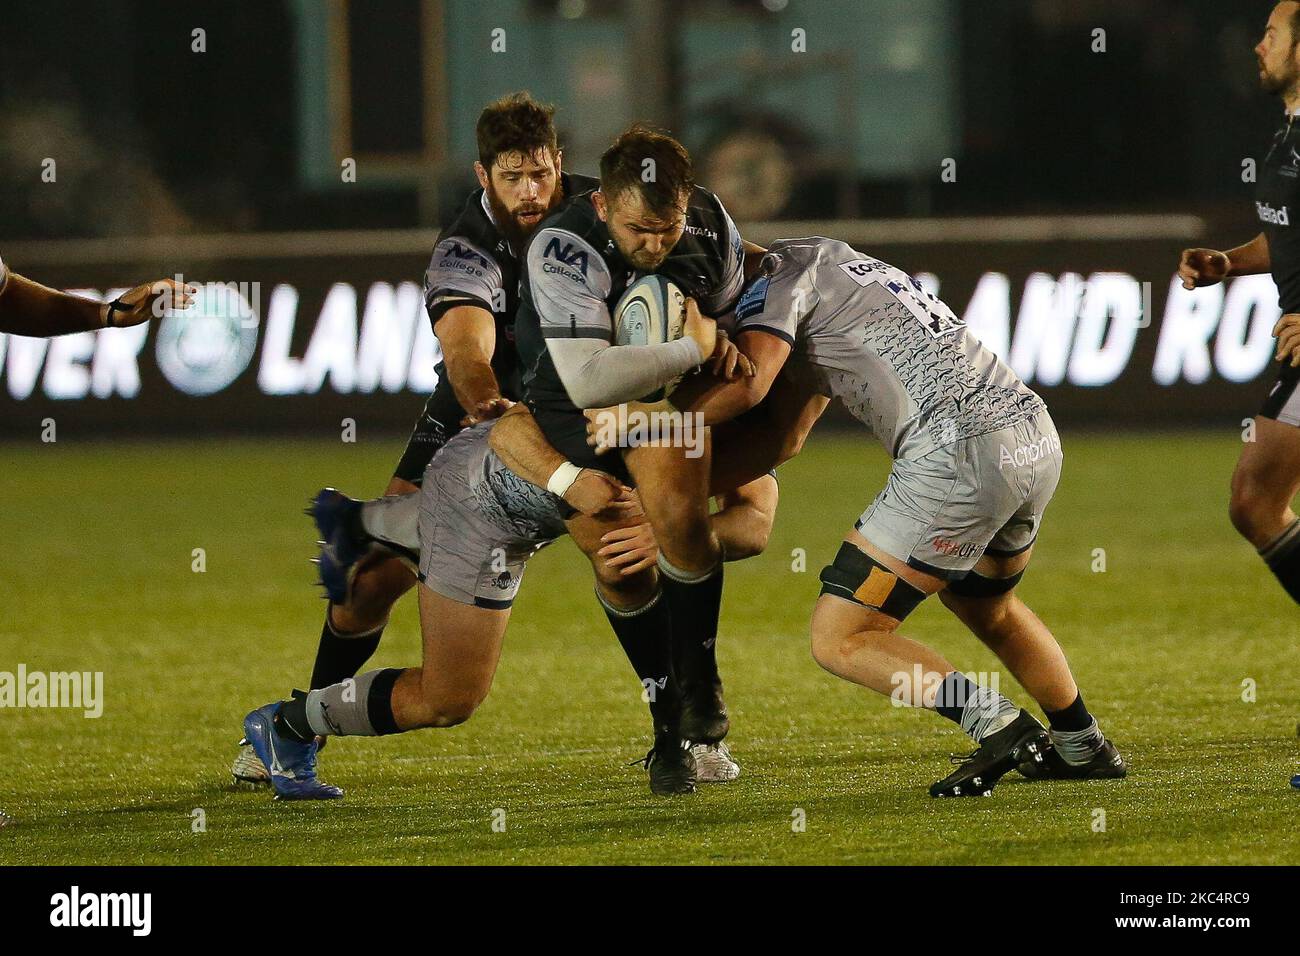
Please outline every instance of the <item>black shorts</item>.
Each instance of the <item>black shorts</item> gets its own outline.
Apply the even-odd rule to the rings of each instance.
[[[1300,428],[1300,370],[1287,364],[1280,366],[1277,377],[1259,413],[1260,417],[1271,419]]]
[[[393,476],[416,485],[421,485],[426,468],[436,453],[455,435],[463,429],[460,423],[465,414],[451,388],[440,384],[431,395],[417,421]]]

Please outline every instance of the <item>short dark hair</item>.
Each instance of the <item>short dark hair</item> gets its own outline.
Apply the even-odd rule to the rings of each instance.
[[[1291,31],[1293,48],[1300,40],[1300,7],[1292,13],[1289,26]],[[1286,2],[1294,2],[1294,0],[1276,0],[1274,9]]]
[[[505,96],[489,104],[482,111],[477,122],[476,133],[479,161],[489,170],[501,154],[515,152],[530,156],[544,149],[553,155],[557,150],[557,137],[554,125],[555,107],[537,102],[528,91],[520,91]]]
[[[648,208],[657,214],[678,208],[684,194],[694,187],[694,173],[692,159],[683,145],[666,133],[644,124],[636,123],[625,130],[602,155],[600,163],[601,191],[612,201],[628,189],[636,189]]]

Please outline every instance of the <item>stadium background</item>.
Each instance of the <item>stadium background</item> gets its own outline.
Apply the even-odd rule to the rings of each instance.
[[[203,316],[60,340],[0,339],[0,669],[104,671],[104,717],[50,709],[0,712],[0,862],[494,862],[1293,863],[1300,855],[1289,776],[1295,765],[1295,610],[1226,520],[1228,477],[1264,388],[1275,305],[1267,277],[1189,294],[1170,290],[1181,247],[1236,244],[1258,233],[1246,164],[1266,147],[1278,105],[1257,91],[1251,54],[1270,5],[1111,0],[628,0],[415,0],[240,2],[6,0],[0,20],[0,251],[11,268],[52,285],[102,292],[164,274],[214,282]],[[340,807],[272,806],[264,795],[229,791],[226,771],[242,713],[305,680],[322,613],[310,590],[311,529],[299,509],[325,483],[362,495],[380,492],[429,387],[436,350],[417,292],[436,232],[471,187],[473,118],[488,99],[521,87],[556,103],[567,169],[591,172],[604,143],[634,116],[678,130],[750,240],[823,232],[927,278],[1048,399],[1066,442],[1066,470],[1022,593],[1065,645],[1092,707],[1134,768],[1122,786],[1000,785],[992,801],[934,803],[924,793],[966,741],[945,723],[895,708],[819,671],[805,648],[817,570],[885,477],[889,460],[857,431],[822,428],[781,472],[782,501],[768,552],[729,567],[720,652],[743,777],[683,803],[655,801],[627,762],[647,745],[640,693],[591,598],[589,572],[566,541],[537,557],[519,599],[493,694],[472,721],[453,730],[335,743],[322,757],[324,776],[349,790]],[[908,624],[965,669],[996,674],[997,661],[932,600]],[[402,667],[419,653],[414,601],[398,606],[374,664]]]
[[[1250,5],[996,2],[868,2],[525,0],[195,4],[151,2],[62,3],[15,0],[0,40],[0,175],[0,252],[13,267],[53,285],[102,293],[153,275],[175,275],[236,288],[249,307],[213,286],[202,313],[143,329],[45,342],[0,341],[0,433],[32,436],[49,416],[94,432],[334,431],[345,416],[370,433],[405,429],[431,381],[433,340],[415,296],[438,225],[457,211],[472,184],[473,122],[484,101],[519,87],[557,104],[567,169],[591,172],[605,143],[633,116],[678,130],[699,161],[699,179],[721,195],[751,240],[826,233],[935,281],[939,294],[1048,399],[1062,424],[1236,424],[1261,401],[1276,308],[1267,277],[1190,295],[1170,287],[1180,248],[1191,243],[1243,241],[1256,232],[1245,166],[1267,144],[1269,101],[1254,89],[1250,51],[1260,16]]]

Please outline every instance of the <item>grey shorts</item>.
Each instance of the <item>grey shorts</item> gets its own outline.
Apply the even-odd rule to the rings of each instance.
[[[1011,556],[1024,552],[1034,543],[1045,510],[1059,482],[1063,458],[1060,440],[1049,414],[1044,411],[1007,428],[958,441],[916,460],[895,460],[885,487],[855,525],[869,542],[915,568],[948,580],[961,579],[971,570],[982,555]]]
[[[458,602],[493,609],[508,609],[517,594],[527,560],[565,531],[556,497],[513,474],[489,448],[491,421],[460,432],[443,446],[427,467],[420,492],[419,513],[420,557],[419,580],[433,591]]]

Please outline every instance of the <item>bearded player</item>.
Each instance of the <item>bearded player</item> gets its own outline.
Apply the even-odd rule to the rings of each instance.
[[[479,185],[460,214],[440,235],[425,275],[425,306],[443,352],[435,386],[388,484],[382,506],[363,512],[360,504],[327,489],[318,495],[310,507],[324,538],[320,570],[329,598],[310,684],[314,690],[354,676],[378,648],[392,606],[416,583],[418,495],[425,469],[440,448],[466,424],[497,417],[520,397],[519,374],[513,339],[520,254],[528,235],[547,212],[557,207],[567,195],[595,187],[595,180],[563,173],[552,110],[521,91],[491,103],[481,112],[476,129],[478,159],[473,166]],[[268,772],[245,741],[231,771],[236,780],[265,784]],[[410,539],[409,549],[392,544]]]
[[[1249,242],[1230,250],[1188,249],[1183,252],[1178,272],[1186,289],[1215,285],[1226,278],[1271,273],[1279,291],[1281,318],[1275,327],[1277,371],[1264,403],[1255,418],[1255,441],[1245,443],[1232,478],[1229,514],[1234,527],[1250,543],[1290,597],[1300,603],[1300,520],[1291,506],[1300,487],[1300,210],[1300,79],[1300,3],[1286,0],[1273,8],[1263,38],[1255,49],[1263,91],[1280,98],[1285,111],[1258,172],[1256,206],[1262,232]],[[1291,779],[1292,786],[1300,789],[1300,773]]]

